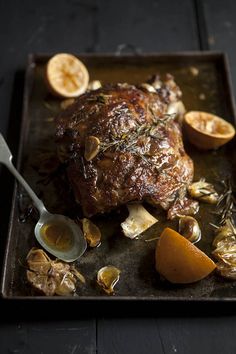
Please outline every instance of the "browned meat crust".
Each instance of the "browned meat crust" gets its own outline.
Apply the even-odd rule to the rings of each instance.
[[[175,200],[180,189],[191,183],[193,176],[193,163],[184,150],[180,128],[174,117],[166,114],[169,103],[179,100],[181,93],[171,76],[167,76],[159,89],[154,93],[126,84],[109,85],[95,91],[88,92],[78,98],[75,103],[62,112],[56,119],[57,130],[56,135],[60,157],[67,161],[68,165],[67,171],[69,180],[72,186],[76,200],[80,203],[86,216],[91,216],[97,213],[103,213],[131,201],[146,201],[154,205],[168,209]],[[86,140],[90,136],[95,136],[100,140],[99,151],[93,159],[88,162],[84,156],[84,148]]]

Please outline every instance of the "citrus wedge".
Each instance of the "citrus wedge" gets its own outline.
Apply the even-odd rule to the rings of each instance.
[[[89,77],[88,71],[84,64],[76,57],[70,54],[64,53],[60,53],[53,56],[48,62],[46,68],[46,80],[50,90],[52,93],[58,96],[68,98],[72,97],[76,97],[84,93],[88,87]]]
[[[204,253],[189,241],[177,232],[169,228],[165,228],[162,233],[156,247],[156,269],[164,278],[173,283],[185,284],[197,282],[210,274],[216,267],[215,263]]]

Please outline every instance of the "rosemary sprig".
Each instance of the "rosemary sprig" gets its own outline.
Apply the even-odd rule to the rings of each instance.
[[[164,127],[171,121],[175,118],[175,114],[167,114],[161,119],[157,119],[155,118],[151,124],[144,124],[139,126],[132,132],[128,134],[123,134],[120,136],[116,136],[112,135],[110,142],[101,142],[100,151],[104,153],[107,149],[111,148],[115,148],[115,151],[128,151],[139,155],[143,157],[146,153],[140,154],[140,148],[137,147],[137,142],[141,136],[150,137],[157,139],[162,139],[164,136],[159,133],[159,129],[162,125]]]
[[[233,215],[236,210],[236,200],[234,194],[234,193],[230,179],[229,178],[225,181],[222,181],[224,188],[223,193],[220,195],[219,200],[217,204],[218,209],[217,210],[217,214],[220,215],[220,224],[221,226],[225,224],[227,220],[230,220],[234,226],[234,222]]]
[[[110,95],[106,95],[102,93],[99,94],[95,96],[92,96],[87,98],[88,101],[95,102],[103,104],[107,104],[109,99],[109,97],[113,97]]]

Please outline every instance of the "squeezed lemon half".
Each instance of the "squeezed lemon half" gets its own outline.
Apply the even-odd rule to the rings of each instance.
[[[65,53],[60,53],[53,56],[48,62],[46,68],[46,80],[50,90],[52,93],[58,96],[68,98],[72,97],[76,97],[84,93],[88,87],[89,79],[89,74],[87,69],[85,65],[78,58],[73,55]]]
[[[190,142],[194,145],[200,149],[205,150],[218,148],[228,142],[234,137],[235,133],[235,129],[232,124],[221,118],[213,114],[206,112],[194,111],[190,111],[185,114],[184,119],[184,125],[186,133]]]

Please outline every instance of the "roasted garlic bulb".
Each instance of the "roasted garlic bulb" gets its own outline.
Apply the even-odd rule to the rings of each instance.
[[[217,260],[218,258],[217,268],[218,272],[224,277],[232,279],[236,279],[236,231],[235,226],[231,220],[227,219],[225,224],[217,229],[215,238],[212,245],[216,247],[212,253]]]
[[[28,280],[32,286],[47,296],[59,295],[64,296],[73,294],[75,292],[77,280],[79,280],[83,283],[85,283],[85,279],[82,274],[77,271],[73,265],[66,263],[57,260],[53,261],[50,258],[42,249],[32,248],[28,254],[26,259],[29,268],[26,274]]]
[[[179,233],[191,242],[194,243],[198,242],[201,238],[201,231],[198,223],[196,219],[190,216],[181,216],[179,220]]]
[[[219,261],[217,264],[217,269],[219,274],[224,277],[230,279],[235,280],[236,278],[236,263],[235,265],[229,264],[223,261]]]
[[[200,201],[211,204],[215,204],[218,202],[219,198],[219,196],[214,187],[212,184],[206,182],[205,179],[201,179],[197,182],[192,183],[188,188],[187,187],[188,192],[192,198],[198,199]]]
[[[219,227],[216,231],[216,235],[213,241],[213,246],[217,248],[220,242],[225,240],[225,242],[228,237],[235,238],[236,236],[236,231],[235,227],[230,219],[227,219],[225,224],[224,225]]]

